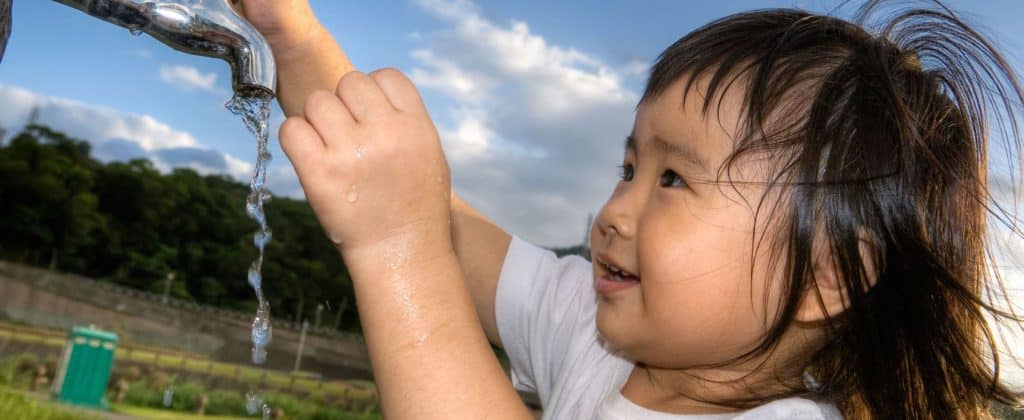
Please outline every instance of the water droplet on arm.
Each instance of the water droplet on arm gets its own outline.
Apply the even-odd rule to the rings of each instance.
[[[331,241],[335,246],[339,246],[343,245],[343,240],[339,239],[332,235],[329,235],[329,238]]]
[[[355,184],[353,184],[348,192],[346,196],[346,200],[350,203],[354,203],[357,201],[358,197],[358,192],[357,188]]]

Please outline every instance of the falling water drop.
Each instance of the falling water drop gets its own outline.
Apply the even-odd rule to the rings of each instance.
[[[272,339],[272,328],[270,324],[269,313],[269,308],[262,307],[257,310],[257,314],[252,323],[251,337],[253,344],[253,348],[252,359],[255,364],[261,364],[265,362],[266,358],[266,348]]]
[[[267,404],[263,404],[262,409],[262,419],[265,420],[269,420],[271,417],[271,407]]]
[[[172,387],[169,387],[164,391],[163,396],[163,404],[165,407],[169,407],[173,404],[173,399],[174,391]]]
[[[254,391],[251,390],[246,393],[245,398],[246,399],[245,404],[246,412],[250,415],[254,415],[265,405],[262,398]]]

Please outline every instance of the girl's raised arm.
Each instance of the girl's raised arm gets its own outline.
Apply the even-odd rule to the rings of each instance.
[[[274,51],[278,73],[278,100],[286,116],[304,116],[303,107],[309,95],[318,90],[334,90],[342,76],[356,69],[334,38],[320,23],[306,0],[235,0],[236,7],[267,39]],[[453,193],[451,202],[452,240],[479,318],[489,340],[500,347],[494,314],[494,299],[498,277],[511,237],[503,229],[470,206]]]

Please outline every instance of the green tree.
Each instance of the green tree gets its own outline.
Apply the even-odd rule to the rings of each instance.
[[[167,273],[175,273],[171,296],[217,306],[249,310],[255,310],[255,295],[246,282],[246,272],[256,252],[251,239],[258,226],[245,215],[244,204],[249,186],[224,176],[200,174],[190,169],[177,169],[163,175],[147,159],[102,163],[92,158],[88,143],[40,125],[31,125],[0,147],[0,248],[0,258],[72,272],[162,294]],[[277,197],[265,205],[273,233],[264,262],[264,288],[276,316],[296,320],[312,317],[318,303],[335,306],[344,299],[355,302],[350,278],[332,243],[325,237],[307,202]],[[358,319],[350,313],[343,318],[347,329],[358,329]]]

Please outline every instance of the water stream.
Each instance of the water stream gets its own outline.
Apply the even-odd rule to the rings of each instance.
[[[258,149],[255,173],[250,183],[250,193],[247,198],[246,209],[249,216],[258,223],[259,228],[253,237],[253,242],[258,250],[258,255],[249,268],[247,278],[257,297],[258,307],[251,327],[252,351],[252,359],[254,364],[261,364],[265,362],[267,354],[267,348],[272,338],[272,328],[270,322],[270,308],[262,290],[262,276],[261,271],[265,247],[272,237],[264,211],[264,204],[272,197],[266,186],[267,167],[272,157],[268,150],[270,104],[274,97],[260,92],[253,93],[239,92],[225,105],[231,112],[241,117],[245,125],[257,140]],[[269,418],[270,408],[258,395],[251,391],[246,396],[247,411],[252,415],[261,409],[264,420]]]

